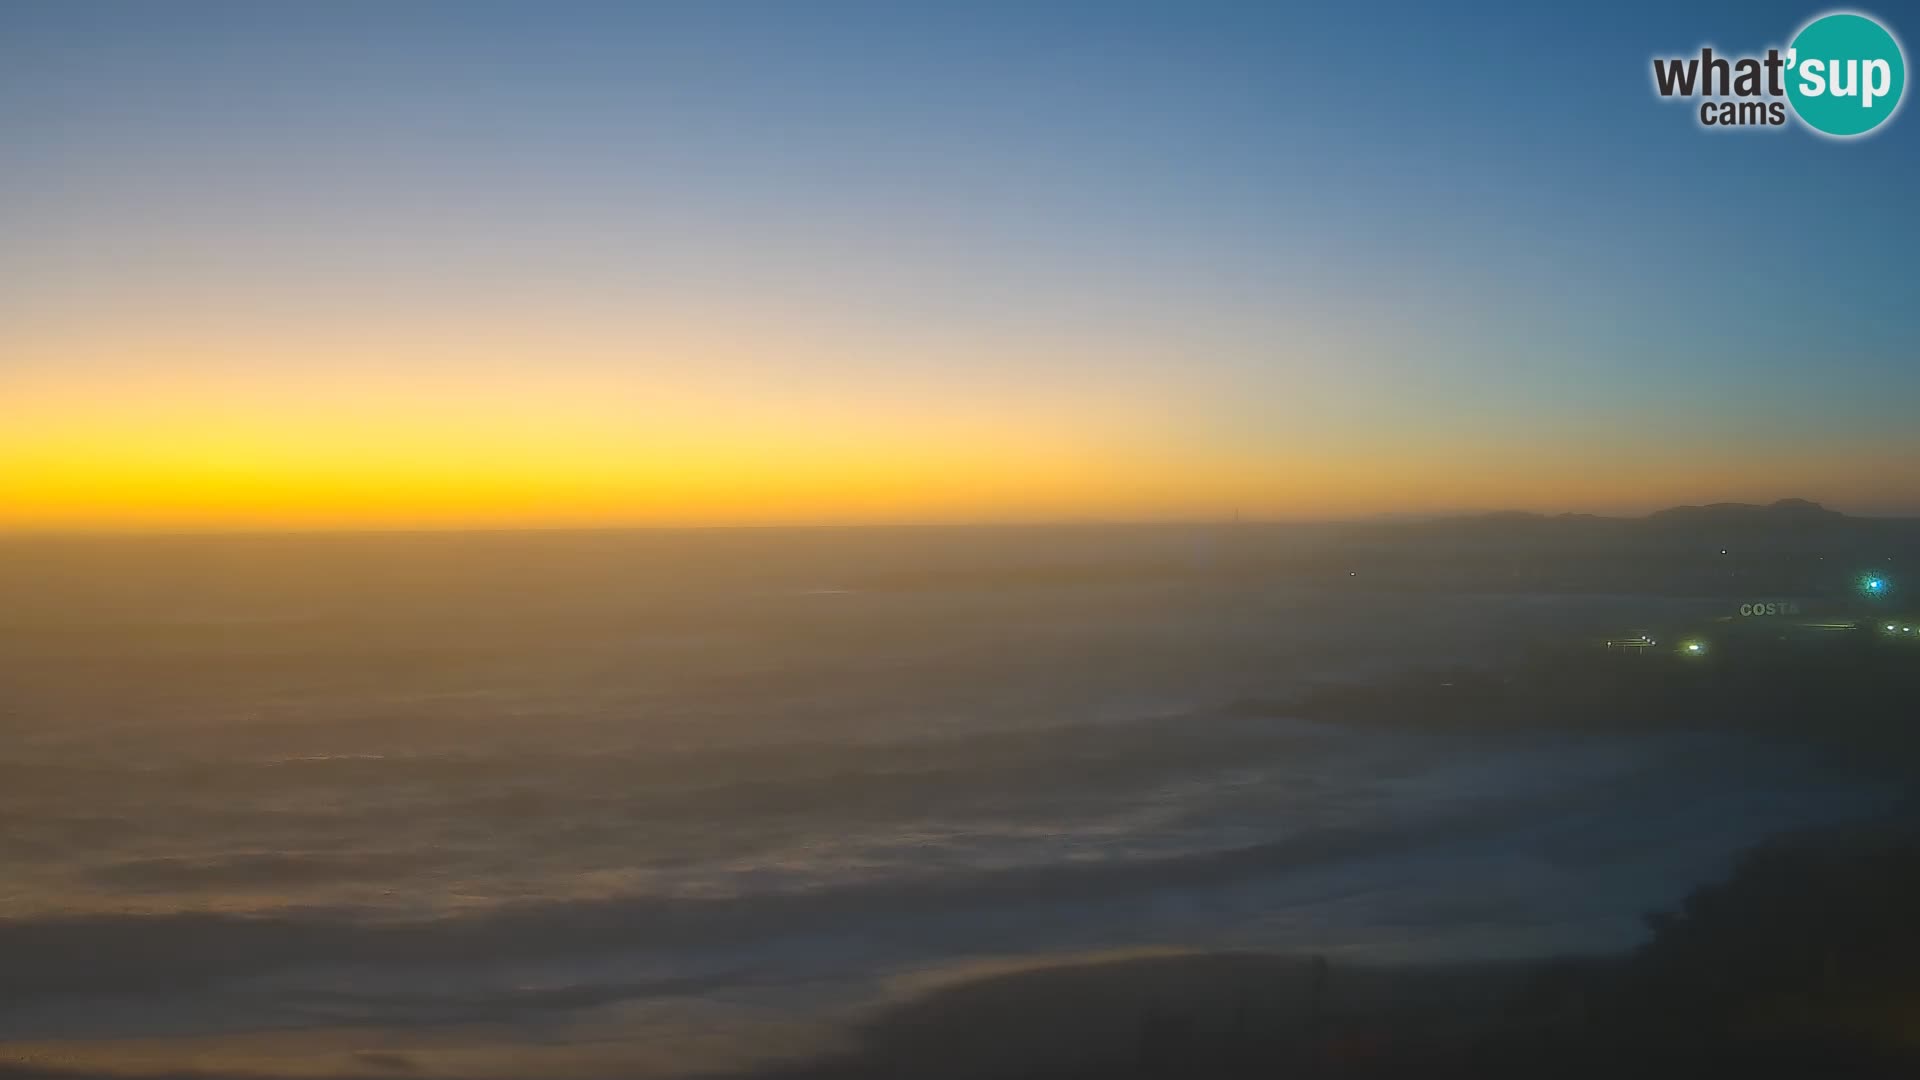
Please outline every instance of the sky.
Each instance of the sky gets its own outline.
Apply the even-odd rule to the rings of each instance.
[[[1765,51],[1826,8],[1807,4],[754,3],[347,3],[0,4],[0,530],[502,527],[1307,518],[1505,508],[1632,513],[1681,502],[1812,497],[1857,513],[1920,513],[1920,289],[1912,272],[1920,119],[1909,109],[1865,140],[1829,141],[1802,129],[1713,132],[1651,89],[1651,56]],[[1874,8],[1897,33],[1920,34],[1920,9]]]

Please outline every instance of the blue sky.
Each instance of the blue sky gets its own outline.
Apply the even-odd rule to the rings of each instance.
[[[1527,451],[1558,440],[1705,439],[1728,459],[1698,482],[1738,476],[1741,454],[1823,454],[1872,432],[1886,438],[1833,457],[1833,469],[1886,471],[1916,448],[1909,412],[1920,395],[1914,277],[1916,131],[1910,108],[1874,137],[1841,144],[1800,129],[1712,132],[1650,90],[1649,58],[1697,51],[1762,52],[1823,9],[1797,4],[355,4],[61,4],[12,4],[0,13],[0,228],[0,308],[51,341],[88,320],[125,324],[191,285],[206,302],[231,295],[293,327],[450,306],[607,319],[641,292],[674,311],[752,311],[773,339],[815,328],[829,340],[976,342],[963,360],[944,347],[846,348],[819,362],[766,361],[756,377],[828,386],[917,377],[956,395],[1005,394],[1025,380],[1125,380],[1142,397],[1176,387],[1180,412],[1156,438],[1208,445],[1237,460],[1290,454],[1280,428],[1333,441],[1385,431]],[[96,362],[39,346],[16,350],[15,374],[78,379]],[[1833,491],[1866,509],[1920,508],[1920,486],[1892,479]],[[261,351],[261,366],[313,364],[311,353]]]

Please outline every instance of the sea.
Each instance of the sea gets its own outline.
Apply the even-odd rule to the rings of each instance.
[[[1327,957],[1335,965],[1449,964],[1616,952],[1645,939],[1645,917],[1727,871],[1740,850],[1779,832],[1883,812],[1896,793],[1841,766],[1731,732],[1570,730],[1544,715],[1536,728],[1495,733],[1423,728],[1420,694],[1406,695],[1403,723],[1347,728],[1290,711],[1316,689],[1508,661],[1543,641],[1595,638],[1686,606],[1670,598],[1373,587],[1364,552],[1342,574],[1296,572],[1284,555],[1328,542],[1311,528],[1083,527],[771,529],[291,535],[20,537],[0,541],[0,1063],[144,1073],[189,1071],[285,1075],[674,1075],[730,1071],[834,1048],[870,1010],[972,973],[1063,958],[1174,950],[1260,950]]]

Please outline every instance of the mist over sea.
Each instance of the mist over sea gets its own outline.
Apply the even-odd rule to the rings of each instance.
[[[1342,964],[1490,960],[1619,949],[1640,940],[1642,916],[1724,869],[1735,851],[1776,831],[1876,812],[1892,793],[1775,747],[1729,735],[1539,731],[1487,736],[1420,731],[1415,699],[1404,730],[1347,730],[1288,716],[1284,704],[1317,687],[1463,661],[1491,664],[1538,641],[1604,633],[1688,606],[1661,598],[1378,585],[1369,560],[1288,562],[1325,541],[1314,528],[1261,527],[1256,536],[1225,526],[885,529],[17,539],[4,542],[0,605],[0,1042],[52,1061],[314,1072],[585,1070],[615,1062],[635,1073],[735,1065],[832,1040],[838,1017],[954,973],[1060,955],[1175,947],[1257,948],[1323,954]]]

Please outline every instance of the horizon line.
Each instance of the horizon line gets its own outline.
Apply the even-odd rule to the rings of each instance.
[[[1920,509],[1886,512],[1843,511],[1816,501],[1787,497],[1767,502],[1720,500],[1672,504],[1637,513],[1502,508],[1435,511],[1380,511],[1365,515],[1281,517],[1253,516],[1237,513],[1216,517],[1144,518],[1081,518],[944,521],[939,520],[838,522],[555,524],[232,526],[86,527],[0,526],[0,540],[285,536],[324,537],[421,535],[684,532],[869,531],[1040,529],[1055,528],[1159,528],[1213,526],[1317,526],[1407,524],[1501,516],[1550,518],[1579,517],[1621,521],[1642,520],[1662,511],[1690,507],[1735,506],[1766,508],[1786,500],[1807,502],[1849,518],[1868,520],[1920,520]]]

